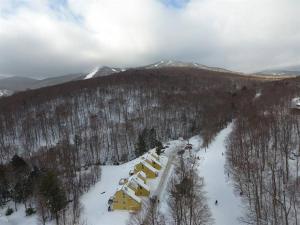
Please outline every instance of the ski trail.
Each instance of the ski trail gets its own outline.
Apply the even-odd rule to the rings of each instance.
[[[201,159],[199,169],[200,176],[204,177],[205,187],[205,191],[207,192],[208,204],[209,206],[216,225],[237,225],[241,223],[237,219],[242,216],[242,205],[240,197],[235,195],[233,187],[228,181],[228,176],[225,172],[225,152],[226,150],[225,145],[225,141],[232,129],[232,124],[219,133],[211,144],[206,150],[202,149],[197,154]],[[218,205],[214,205],[216,200],[218,201]],[[223,151],[224,155],[221,155]]]

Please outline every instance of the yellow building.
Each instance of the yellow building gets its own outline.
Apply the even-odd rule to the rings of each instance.
[[[137,196],[136,196],[134,192],[131,188],[130,189],[126,183],[118,188],[114,196],[113,195],[112,209],[115,210],[122,210],[137,211],[141,209],[141,199]]]
[[[143,159],[141,160],[144,160],[148,163],[153,167],[158,170],[160,170],[162,167],[159,161],[158,161],[152,156],[150,155],[152,154],[147,154],[141,158]]]
[[[136,164],[134,168],[134,172],[135,174],[141,171],[145,173],[147,178],[156,178],[158,175],[158,170],[157,170],[154,168],[147,162],[143,160],[141,161],[137,164]]]
[[[145,184],[143,180],[138,177],[137,174],[135,174],[128,179],[128,184],[127,182],[128,187],[132,189],[135,193],[136,196],[149,196],[150,192],[150,188]]]

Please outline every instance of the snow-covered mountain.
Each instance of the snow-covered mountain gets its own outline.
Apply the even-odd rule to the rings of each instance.
[[[80,74],[72,74],[41,79],[36,79],[28,77],[11,76],[11,77],[0,78],[0,90],[10,90],[6,93],[12,94],[14,92],[23,91],[29,89],[36,89],[44,87],[51,86],[68,82],[81,79],[82,74],[78,73]]]
[[[106,76],[116,73],[125,71],[129,69],[155,69],[171,67],[184,67],[195,68],[212,71],[231,73],[237,73],[226,69],[215,67],[211,67],[203,65],[198,63],[190,62],[186,62],[174,60],[162,60],[148,65],[135,67],[123,68],[111,67],[107,66],[97,67],[94,69],[89,73],[84,76],[84,80],[93,78],[97,77]]]
[[[265,71],[264,71],[257,73],[263,75],[278,76],[300,76],[300,71],[295,71],[279,70],[267,70]]]
[[[84,80],[93,78],[98,77],[112,75],[110,74],[121,72],[127,70],[125,69],[118,68],[112,67],[104,66],[102,67],[97,67],[91,71],[91,72],[84,76]]]
[[[129,69],[155,69],[171,67],[178,67],[195,68],[212,71],[231,73],[237,73],[222,68],[212,67],[206,66],[198,63],[177,61],[173,60],[161,60],[161,61],[151,64],[143,66],[124,68],[113,67],[105,66],[98,66],[92,70],[88,73],[81,73],[71,74],[60,76],[56,76],[43,79],[35,79],[27,77],[20,77],[16,76],[8,77],[0,77],[0,92],[2,89],[2,95],[9,95],[15,92],[19,91],[23,91],[27,89],[36,89],[44,87],[56,85],[72,81],[92,79],[98,77],[107,76],[116,73],[123,72]],[[10,91],[4,91],[8,89]]]
[[[148,65],[142,67],[142,68],[147,69],[152,69],[170,67],[185,67],[196,68],[206,70],[221,72],[224,72],[237,73],[226,69],[215,67],[211,67],[197,63],[193,62],[186,62],[174,60],[161,60],[161,61]]]
[[[268,75],[277,76],[300,76],[300,66],[298,65],[294,65],[296,66],[280,67],[272,69],[262,70],[264,71],[259,71],[258,74]]]
[[[36,82],[39,80],[37,80],[32,78],[26,77],[12,76],[14,77],[9,77],[1,79],[0,80],[0,89],[3,90],[5,89],[15,91],[19,91],[28,89],[28,88]]]

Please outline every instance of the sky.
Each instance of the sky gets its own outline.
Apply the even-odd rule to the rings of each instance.
[[[164,59],[178,60],[190,62],[196,62],[210,66],[217,66],[237,71],[250,72],[277,67],[300,65],[300,0],[143,0],[0,0],[0,75],[12,75],[37,77],[47,77],[80,72],[87,72],[98,66],[106,65],[120,67],[127,67],[145,65]]]

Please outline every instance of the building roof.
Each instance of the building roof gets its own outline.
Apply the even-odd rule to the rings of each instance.
[[[134,191],[133,190],[129,188],[127,184],[125,184],[123,185],[118,187],[117,191],[121,191],[125,193],[127,195],[134,200],[139,203],[141,203],[141,199],[137,196],[136,196]]]
[[[125,184],[127,182],[127,178],[121,178],[119,181],[119,185]]]
[[[147,178],[146,174],[142,171],[140,171],[136,174],[139,175],[141,175],[145,180]]]
[[[159,158],[158,154],[157,154],[155,149],[150,151],[150,155],[154,157]]]
[[[142,187],[148,191],[150,191],[150,188],[145,184],[143,180],[138,177],[137,175],[135,175],[131,176],[128,180],[128,183],[134,183]]]
[[[151,166],[149,163],[144,160],[143,160],[139,162],[150,170],[155,173],[158,173],[159,171]]]
[[[160,162],[155,159],[151,154],[146,154],[146,156],[144,158],[150,161],[154,162],[160,166],[161,166]]]

